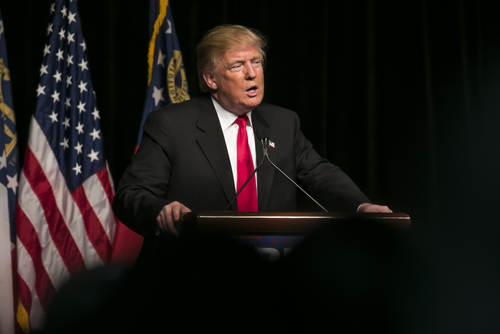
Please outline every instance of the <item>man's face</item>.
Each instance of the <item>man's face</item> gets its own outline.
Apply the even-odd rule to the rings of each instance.
[[[260,104],[264,95],[264,76],[261,56],[255,46],[241,46],[228,50],[216,67],[213,75],[209,74],[204,75],[206,82],[211,89],[214,96],[223,107],[237,115],[243,115],[252,110]]]

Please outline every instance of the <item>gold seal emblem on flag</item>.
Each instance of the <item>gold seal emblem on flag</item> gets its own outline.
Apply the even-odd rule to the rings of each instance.
[[[187,83],[185,70],[183,66],[183,62],[181,52],[177,50],[173,50],[173,56],[168,66],[167,72],[167,76],[168,92],[171,99],[173,103],[179,103],[190,99],[188,92],[188,87]],[[176,85],[175,81],[180,71],[182,82],[180,87]]]
[[[0,60],[0,106],[1,116],[4,120],[9,119],[15,126],[15,119],[13,110],[6,104],[3,97],[2,86],[2,81],[10,81],[10,75],[9,70],[4,64],[3,57]],[[17,143],[17,137],[15,133],[14,134],[5,122],[4,127],[4,131],[8,137],[12,138],[9,144],[5,144],[6,154],[8,157]]]

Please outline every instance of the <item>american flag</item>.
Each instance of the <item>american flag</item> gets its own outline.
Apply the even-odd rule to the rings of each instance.
[[[186,75],[170,7],[168,0],[150,0],[149,6],[150,41],[148,55],[149,68],[148,77],[148,88],[136,147],[136,151],[141,141],[143,133],[142,127],[149,113],[166,105],[181,102],[190,99],[187,84]],[[133,232],[123,225],[118,223],[112,258],[113,261],[132,265],[138,256],[142,242],[142,237]]]
[[[57,0],[50,7],[51,21],[46,30],[47,40],[43,53],[44,57],[40,72],[40,82],[36,91],[37,99],[36,109],[31,121],[29,139],[19,183],[19,197],[16,212],[17,227],[18,273],[20,297],[20,309],[17,316],[23,328],[37,329],[41,326],[51,298],[63,282],[82,270],[102,265],[108,262],[115,231],[115,219],[111,209],[114,190],[104,154],[103,139],[95,94],[91,81],[85,43],[76,1],[70,0]]]
[[[3,20],[0,13],[0,333],[10,334],[14,332],[14,309],[15,300],[13,275],[16,271],[16,253],[15,248],[16,240],[15,209],[17,198],[18,176],[19,167],[18,162],[17,136],[10,81],[10,73],[7,58]]]

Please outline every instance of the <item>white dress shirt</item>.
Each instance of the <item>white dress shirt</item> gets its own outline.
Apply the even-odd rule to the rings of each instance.
[[[213,103],[222,129],[230,161],[236,192],[237,176],[237,140],[239,127],[234,121],[239,117],[220,105],[214,97],[211,97]],[[249,146],[254,166],[256,169],[256,161],[255,140],[251,115],[251,110],[247,115],[249,120],[246,127]],[[257,181],[257,174],[255,174],[255,178]]]

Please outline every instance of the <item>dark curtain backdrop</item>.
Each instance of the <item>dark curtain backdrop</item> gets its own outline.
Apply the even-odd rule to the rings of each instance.
[[[500,117],[500,6],[498,1],[475,0],[447,1],[309,1],[300,3],[280,0],[244,2],[216,0],[170,0],[171,6],[187,74],[191,96],[199,95],[196,73],[194,48],[204,31],[218,24],[235,23],[259,29],[269,37],[265,101],[295,110],[301,118],[303,131],[319,152],[346,171],[374,202],[387,204],[396,211],[410,213],[414,225],[405,237],[411,254],[408,258],[407,281],[402,282],[398,301],[401,305],[399,319],[407,332],[447,332],[490,333],[499,329],[499,239],[500,231],[496,210],[499,205],[500,137],[498,129]],[[127,0],[79,0],[79,8],[87,44],[90,68],[100,110],[107,156],[116,184],[129,163],[136,141],[147,85],[148,2]],[[22,1],[0,0],[0,7],[4,21],[18,130],[21,161],[26,147],[30,118],[34,108],[51,1],[31,0]]]

